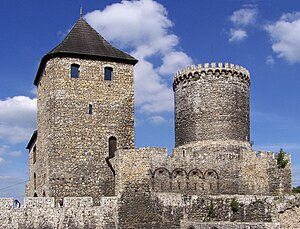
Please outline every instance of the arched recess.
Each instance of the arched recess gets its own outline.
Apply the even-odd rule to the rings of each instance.
[[[218,194],[219,190],[219,177],[218,173],[215,170],[209,169],[205,171],[204,176],[205,185],[204,188],[206,193],[213,194]]]
[[[35,192],[33,197],[38,197],[37,193]]]
[[[185,170],[181,168],[177,168],[173,170],[171,176],[172,174],[172,192],[179,192],[181,193],[187,190],[187,174]]]
[[[153,173],[152,174],[152,186],[154,191],[159,192],[165,192],[170,191],[170,177],[171,175],[168,169],[161,167],[156,169],[155,169]]]
[[[204,182],[203,177],[204,179],[204,174],[198,169],[193,169],[189,171],[188,176],[187,182],[188,184],[188,192],[191,194],[203,194],[204,192]]]

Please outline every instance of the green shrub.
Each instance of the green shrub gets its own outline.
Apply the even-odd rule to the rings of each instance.
[[[278,168],[285,168],[288,163],[288,161],[289,160],[285,159],[286,154],[283,150],[282,148],[281,148],[279,153],[278,153],[276,157],[277,161],[277,164]]]
[[[216,216],[216,207],[214,205],[213,200],[211,200],[209,208],[208,217],[211,218],[215,218]]]
[[[292,192],[292,193],[297,194],[299,194],[300,192],[300,186],[296,186],[298,187],[293,187]]]
[[[230,205],[231,207],[231,209],[234,213],[238,211],[239,207],[239,203],[236,198],[235,196],[231,201]]]

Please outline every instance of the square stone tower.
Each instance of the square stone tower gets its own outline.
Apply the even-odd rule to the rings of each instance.
[[[114,150],[126,148],[134,148],[134,80],[133,67],[138,61],[131,56],[113,47],[82,18],[80,18],[63,41],[55,48],[42,58],[34,83],[37,87],[38,103],[38,128],[30,140],[27,147],[30,154],[30,179],[27,186],[26,196],[43,196],[54,197],[58,200],[67,196],[92,196],[96,205],[101,196],[109,196],[114,195],[114,170],[109,160],[114,157]]]

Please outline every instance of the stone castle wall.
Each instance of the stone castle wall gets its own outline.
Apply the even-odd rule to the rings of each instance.
[[[249,88],[250,84],[250,80],[249,73],[246,69],[236,65],[219,63],[219,64],[212,63],[190,67],[182,70],[175,75],[173,84],[175,99],[175,137],[176,147],[192,142],[210,140],[224,140],[249,141],[250,137],[249,100],[250,92]]]
[[[293,195],[277,197],[271,196],[231,195],[209,196],[203,196],[162,193],[154,193],[144,196],[140,191],[132,190],[129,185],[121,192],[119,197],[102,197],[99,206],[94,206],[92,198],[88,197],[74,198],[65,197],[63,206],[56,205],[54,198],[25,198],[24,205],[20,208],[13,207],[13,199],[5,198],[7,199],[0,198],[0,229],[47,228],[87,228],[104,229],[129,228],[133,229],[144,228],[148,228],[163,229],[167,228],[176,229],[195,229],[210,228],[214,227],[223,229],[252,228],[265,228],[269,229],[286,228],[297,228],[300,222],[298,217],[300,201],[300,195],[294,196]],[[126,192],[127,197],[137,199],[132,204],[128,205],[123,195],[123,191]],[[239,205],[235,208],[231,207],[233,199]],[[145,201],[139,202],[140,198]]]
[[[146,148],[131,150],[121,150],[117,151],[117,156],[112,160],[116,173],[116,190],[122,190],[124,183],[128,182],[134,186],[134,179],[138,184],[143,185],[142,190],[147,190],[150,192],[162,192],[179,193],[189,195],[209,195],[232,194],[277,195],[291,193],[291,181],[290,158],[286,155],[289,162],[285,168],[278,168],[276,157],[277,153],[265,152],[261,152],[257,153],[249,148],[246,142],[244,145],[244,150],[240,150],[242,143],[232,141],[228,141],[226,146],[223,141],[213,143],[209,142],[198,144],[189,144],[184,147],[174,148],[172,156],[168,156],[166,149],[154,148]],[[127,168],[127,164],[131,166]],[[131,171],[124,170],[126,168]]]
[[[108,146],[108,139],[112,136],[117,139],[117,148],[134,148],[134,101],[133,78],[133,66],[129,64],[73,58],[53,58],[48,61],[38,86],[38,118],[37,157],[35,166],[31,161],[30,179],[27,196],[33,196],[34,191],[41,197],[45,191],[45,196],[53,196],[58,199],[65,196],[92,196],[96,204],[100,196],[114,196],[114,179],[113,172],[106,160],[109,155]],[[80,68],[79,78],[70,78],[71,64],[78,64]],[[111,81],[104,81],[104,68],[108,66],[113,68],[113,77]],[[92,114],[88,113],[89,105],[92,105]],[[34,186],[34,172],[36,176],[36,190]]]
[[[93,206],[93,201],[91,197],[71,198],[65,197],[63,206],[56,205],[54,198],[45,197],[41,198],[25,198],[24,205],[20,208],[13,208],[13,199],[0,199],[0,229],[48,228],[101,228],[114,229],[117,227],[116,222],[116,204],[117,202],[115,197],[104,197],[100,199],[99,206]]]
[[[116,173],[116,193],[118,197],[118,218],[120,228],[141,228],[149,226],[149,228],[189,228],[193,226],[197,228],[206,228],[213,220],[218,222],[214,226],[227,222],[221,227],[237,228],[251,225],[255,228],[278,228],[278,215],[275,214],[277,207],[273,207],[278,203],[290,200],[282,200],[276,196],[267,196],[270,192],[270,183],[276,183],[278,188],[284,187],[289,190],[274,190],[277,194],[290,193],[290,180],[283,176],[279,180],[274,180],[266,175],[262,177],[256,175],[259,170],[259,175],[266,174],[271,168],[279,174],[288,174],[290,164],[284,169],[278,169],[274,153],[262,153],[258,155],[253,151],[240,153],[238,158],[231,152],[230,154],[224,153],[220,156],[220,160],[227,161],[227,166],[234,166],[223,170],[230,173],[230,168],[237,167],[235,173],[241,170],[240,166],[245,166],[245,170],[229,180],[224,179],[224,174],[220,173],[219,169],[208,169],[204,165],[207,160],[203,157],[199,158],[200,153],[191,151],[175,149],[173,156],[167,156],[167,149],[151,148],[131,150],[121,150],[117,152],[113,162]],[[231,201],[235,197],[241,206],[237,212],[231,212]],[[247,195],[242,196],[234,195],[221,195],[227,192],[226,188],[230,188],[238,193]],[[250,193],[256,194],[251,196],[244,193],[245,189]],[[215,211],[215,217],[209,216],[211,211]],[[229,223],[232,221],[239,221],[244,223]],[[232,148],[233,142],[227,144]],[[231,182],[235,185],[236,189],[230,184]],[[208,158],[213,154],[207,154]],[[227,187],[222,190],[219,187]],[[241,144],[237,144],[238,149]],[[253,186],[248,187],[249,183]],[[254,163],[257,167],[253,167]]]

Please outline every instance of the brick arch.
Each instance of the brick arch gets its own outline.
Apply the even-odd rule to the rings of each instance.
[[[187,181],[188,193],[191,194],[203,194],[204,192],[204,176],[203,172],[198,169],[193,169],[188,172]]]
[[[219,176],[216,170],[210,169],[206,170],[204,173],[204,177],[203,175],[204,179],[205,179],[205,178],[213,176],[214,178],[219,179]]]
[[[171,174],[169,170],[163,167],[162,167],[155,169],[152,173],[151,169],[150,172],[152,176],[152,189],[157,192],[165,192],[170,191],[170,182]]]
[[[171,174],[172,180],[171,186],[172,192],[178,192],[182,193],[182,192],[187,190],[187,173],[184,169],[180,168],[175,168],[172,172]]]
[[[172,178],[176,178],[177,175],[181,175],[181,176],[185,175],[187,177],[188,174],[187,173],[184,169],[180,168],[176,168],[172,171],[171,176]]]
[[[211,194],[218,194],[219,192],[219,176],[216,170],[210,169],[209,169],[205,171],[204,176],[204,188],[206,193]]]
[[[155,169],[152,173],[150,169],[150,173],[152,174],[152,178],[155,178],[155,175],[159,174],[160,172],[160,174],[164,172],[166,172],[169,176],[170,178],[171,176],[171,172],[167,169],[163,167],[160,167],[156,169]]]
[[[198,177],[203,179],[204,177],[204,175],[202,171],[198,169],[193,169],[189,171],[187,175],[188,179],[192,176],[196,176],[194,175],[200,176]]]

